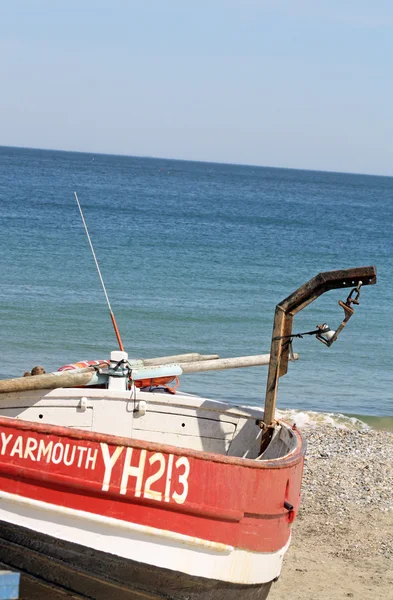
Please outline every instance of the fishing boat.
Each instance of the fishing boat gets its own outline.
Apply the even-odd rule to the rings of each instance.
[[[264,600],[281,571],[282,561],[291,539],[291,526],[299,510],[305,443],[296,426],[276,419],[275,409],[279,378],[287,372],[288,362],[299,357],[291,351],[293,338],[311,334],[330,347],[354,312],[362,287],[377,282],[374,266],[318,274],[276,306],[270,354],[227,359],[194,354],[139,360],[131,358],[124,349],[108,298],[108,305],[120,348],[111,352],[110,359],[66,366],[53,373],[0,381],[0,562],[38,578],[78,597],[100,600],[156,599],[191,600],[229,600],[240,595],[247,600]],[[238,390],[239,404],[189,394],[173,388],[172,382],[184,373],[208,371],[268,364],[265,407],[247,407],[247,390]],[[294,315],[331,288],[352,288],[343,307],[345,317],[335,332],[324,323],[311,332],[292,333]]]

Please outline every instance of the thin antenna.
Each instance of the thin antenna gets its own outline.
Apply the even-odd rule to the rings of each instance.
[[[119,346],[120,350],[124,352],[124,348],[113,312],[110,303],[106,290],[99,266],[92,243],[90,237],[88,230],[81,207],[78,197],[76,192],[74,192],[75,197],[81,216],[82,220],[87,236],[93,256],[99,276],[105,296],[107,303],[110,315],[115,332]]]

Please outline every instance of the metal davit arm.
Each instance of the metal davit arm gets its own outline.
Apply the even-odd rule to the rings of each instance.
[[[324,272],[319,274],[303,285],[284,300],[276,306],[273,328],[265,403],[263,428],[266,432],[274,426],[274,420],[278,383],[279,378],[287,373],[288,361],[292,337],[292,324],[295,315],[324,293],[333,289],[356,287],[358,293],[361,286],[376,284],[376,268],[372,266]],[[347,299],[347,303],[339,302],[345,312],[345,318],[329,341],[322,339],[327,345],[331,345],[353,313],[350,303],[358,303],[359,292],[356,297],[352,299],[353,289]]]

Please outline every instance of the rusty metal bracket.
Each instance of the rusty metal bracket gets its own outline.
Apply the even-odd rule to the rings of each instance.
[[[322,330],[316,335],[317,339],[329,347],[337,340],[338,336],[351,317],[354,313],[354,308],[351,307],[351,304],[359,305],[360,289],[363,283],[362,281],[359,281],[357,286],[351,290],[349,294],[345,303],[343,301],[339,300],[338,304],[344,309],[344,318],[339,326],[336,331],[330,330],[326,332]],[[326,326],[326,324],[322,325],[317,328],[322,328]],[[355,297],[352,296],[356,293]]]
[[[325,336],[324,343],[329,346],[334,342],[354,312],[351,304],[359,304],[360,286],[376,284],[376,270],[374,266],[325,272],[319,274],[298,289],[276,306],[272,336],[263,422],[260,423],[263,430],[262,441],[262,448],[266,447],[275,425],[275,410],[279,378],[287,373],[288,361],[291,348],[293,319],[295,315],[324,293],[330,290],[355,286],[348,295],[346,302],[339,301],[339,305],[344,309],[344,319],[338,328],[334,333],[328,329],[326,324],[319,326],[317,336]]]

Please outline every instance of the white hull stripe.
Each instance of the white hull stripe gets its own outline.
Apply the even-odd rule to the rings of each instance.
[[[229,554],[235,550],[233,546],[207,540],[156,528],[100,515],[93,513],[65,507],[32,499],[2,491],[0,491],[0,500],[8,500],[13,503],[20,504],[42,510],[52,514],[57,513],[61,515],[71,516],[75,519],[81,519],[86,522],[90,522],[110,526],[133,533],[166,538],[164,539],[202,548],[208,548],[217,552]]]
[[[57,538],[138,562],[165,568],[195,576],[242,584],[255,584],[269,582],[280,574],[283,557],[289,545],[289,541],[283,548],[276,552],[268,553],[261,553],[238,549],[232,546],[189,536],[170,531],[132,523],[83,511],[68,508],[0,491],[0,520],[24,527]]]

